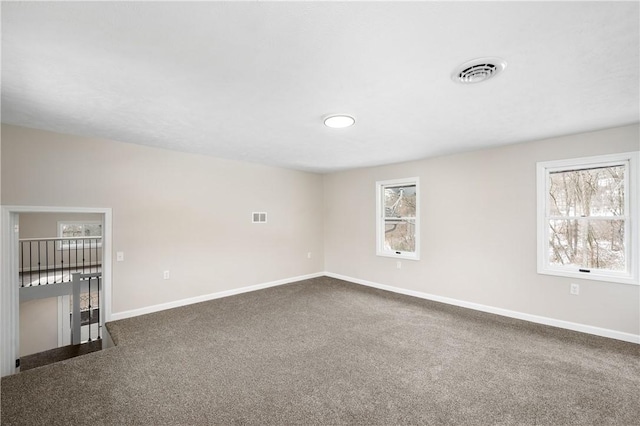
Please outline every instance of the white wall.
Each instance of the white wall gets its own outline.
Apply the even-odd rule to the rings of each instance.
[[[381,167],[369,168],[325,175],[325,271],[367,281],[499,308],[638,335],[640,331],[640,287],[592,280],[563,278],[536,274],[536,162],[639,150],[639,127],[635,125],[626,127],[526,143]],[[421,188],[421,261],[402,261],[402,269],[396,269],[396,259],[375,256],[375,181],[419,176]],[[581,291],[578,297],[569,294],[570,282],[579,282]]]
[[[113,252],[124,251],[125,262],[113,262],[112,311],[116,313],[323,271],[323,183],[320,175],[177,152],[118,142],[66,135],[2,124],[2,205],[26,205],[113,208]],[[251,224],[251,211],[267,211],[269,216],[266,224]],[[163,270],[171,270],[171,279],[163,280]],[[45,175],[33,170],[47,170]],[[307,259],[307,252],[312,252],[312,259]]]

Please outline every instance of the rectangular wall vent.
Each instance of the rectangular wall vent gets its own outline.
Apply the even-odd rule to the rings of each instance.
[[[266,223],[267,221],[267,213],[265,212],[253,212],[252,215],[252,223]]]

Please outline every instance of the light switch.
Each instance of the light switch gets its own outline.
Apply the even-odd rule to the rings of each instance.
[[[120,251],[116,253],[116,261],[124,261],[124,252]]]

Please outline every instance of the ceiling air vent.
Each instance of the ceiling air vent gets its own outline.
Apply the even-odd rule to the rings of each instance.
[[[478,58],[460,65],[452,75],[454,81],[466,84],[477,83],[485,81],[493,77],[505,68],[507,65],[505,61],[499,58]]]

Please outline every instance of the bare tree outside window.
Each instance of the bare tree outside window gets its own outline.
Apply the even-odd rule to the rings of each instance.
[[[102,225],[95,223],[60,223],[60,231],[61,237],[79,237],[102,236]]]
[[[412,260],[420,260],[420,224],[419,177],[388,180],[376,182],[376,255],[381,256]]]
[[[549,172],[548,213],[549,239],[549,261],[551,265],[570,265],[587,269],[591,268],[618,271],[626,271],[625,246],[625,165]]]
[[[101,239],[102,235],[102,223],[95,221],[86,222],[62,221],[58,223],[58,237],[71,238],[68,240],[62,240],[57,243],[57,250],[63,249],[92,248],[101,247],[102,245]],[[85,236],[88,239],[77,239]]]
[[[384,187],[384,209],[385,235],[384,240],[385,248],[393,251],[414,252],[416,247],[415,240],[416,198],[416,185],[406,185],[408,186]]]
[[[640,152],[625,152],[594,156],[537,162],[537,272],[543,274],[629,284],[639,285],[640,256],[640,234],[637,229],[640,222],[638,203],[640,199],[639,174]]]

